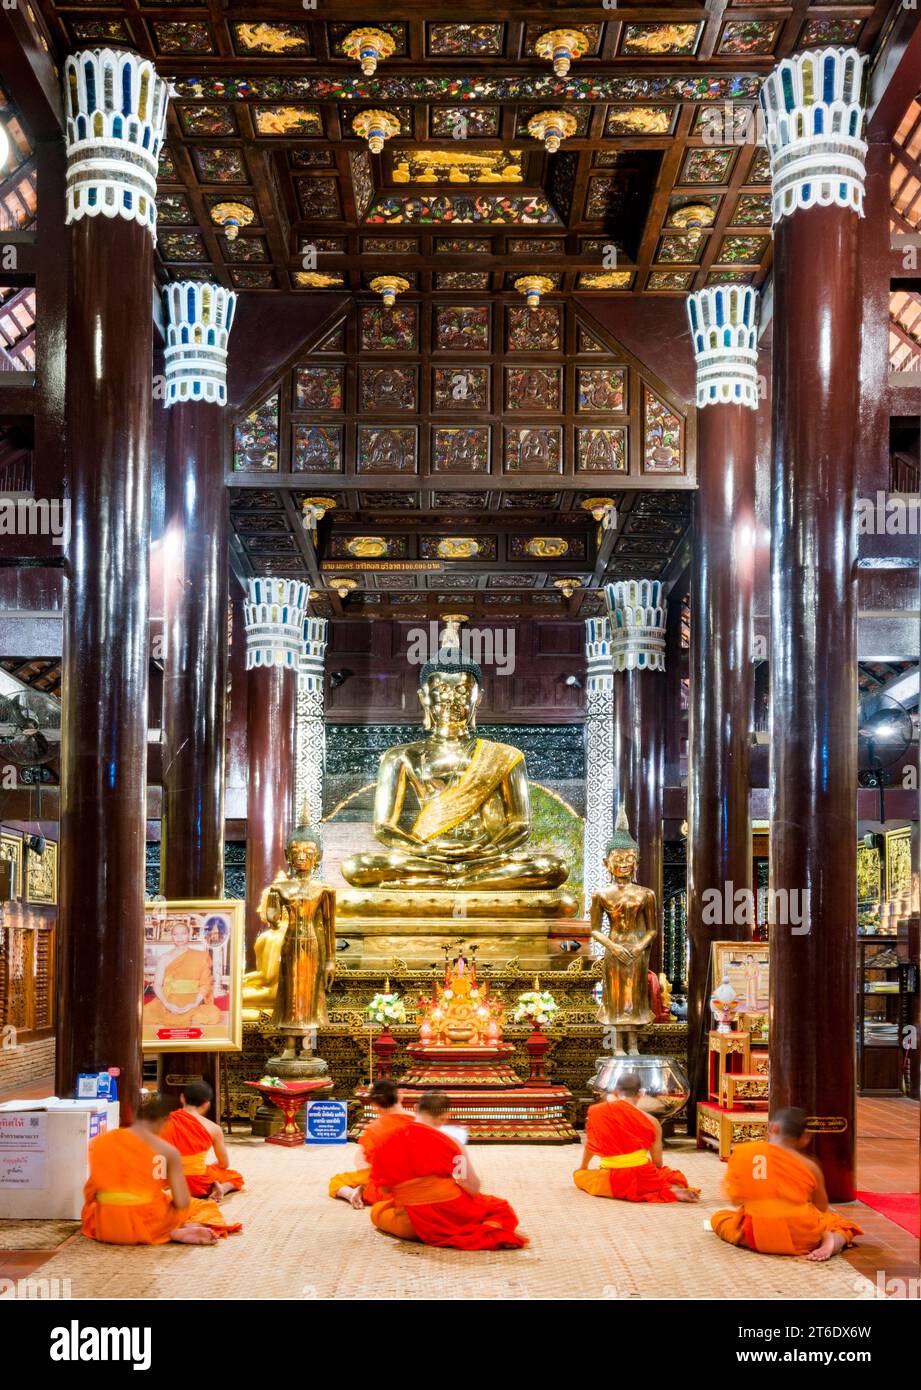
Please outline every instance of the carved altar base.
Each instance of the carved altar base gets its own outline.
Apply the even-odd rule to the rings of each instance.
[[[573,1095],[566,1087],[523,1081],[510,1063],[516,1049],[513,1043],[498,1043],[465,1047],[421,1043],[409,1044],[406,1049],[412,1061],[399,1082],[404,1106],[413,1111],[423,1091],[436,1088],[447,1093],[451,1100],[451,1122],[464,1126],[472,1143],[485,1142],[562,1143],[577,1142],[578,1136],[569,1119]],[[375,1116],[367,1102],[368,1087],[362,1087],[355,1093],[361,1103],[358,1121],[352,1133],[355,1138]]]

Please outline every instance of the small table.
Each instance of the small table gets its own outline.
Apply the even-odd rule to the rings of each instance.
[[[266,1143],[290,1147],[303,1145],[305,1141],[303,1132],[298,1129],[296,1122],[297,1113],[308,1099],[317,1093],[331,1089],[334,1083],[328,1077],[309,1080],[289,1082],[279,1085],[270,1085],[260,1082],[246,1081],[244,1084],[258,1091],[264,1099],[273,1103],[281,1109],[284,1119],[282,1128],[277,1134],[264,1137]]]

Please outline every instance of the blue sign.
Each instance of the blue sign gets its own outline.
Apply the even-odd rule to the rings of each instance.
[[[306,1102],[305,1144],[344,1144],[348,1142],[348,1101],[331,1099],[319,1099]]]

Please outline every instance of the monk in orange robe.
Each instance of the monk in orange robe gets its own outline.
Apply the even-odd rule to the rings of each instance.
[[[480,1192],[480,1183],[465,1148],[440,1130],[450,1111],[450,1099],[441,1091],[428,1091],[419,1098],[414,1123],[400,1127],[372,1155],[372,1182],[391,1194],[371,1207],[371,1219],[376,1228],[390,1235],[435,1246],[472,1250],[524,1247],[529,1239],[518,1231],[518,1217],[507,1201]]]
[[[743,1143],[732,1149],[723,1188],[736,1209],[718,1211],[709,1219],[712,1230],[728,1243],[763,1253],[804,1256],[813,1261],[825,1261],[849,1245],[863,1232],[857,1223],[830,1210],[821,1167],[801,1151],[809,1141],[806,1113],[797,1107],[779,1111],[768,1125],[768,1142]]]
[[[219,1125],[205,1117],[213,1101],[213,1088],[205,1081],[191,1082],[181,1093],[181,1107],[170,1114],[162,1131],[162,1138],[177,1149],[181,1157],[183,1171],[192,1197],[209,1197],[219,1202],[228,1192],[241,1189],[245,1183],[242,1174],[231,1168],[222,1130]],[[216,1163],[207,1163],[208,1153],[213,1147]]]
[[[577,1187],[591,1195],[637,1202],[658,1203],[699,1200],[699,1190],[690,1187],[683,1173],[663,1165],[662,1132],[658,1120],[637,1107],[642,1083],[634,1072],[620,1076],[614,1093],[588,1109],[586,1121],[586,1139],[580,1168],[572,1176]],[[596,1155],[600,1161],[599,1168],[590,1168],[589,1164]]]
[[[149,1097],[133,1125],[101,1134],[89,1147],[90,1174],[84,1189],[83,1234],[102,1243],[158,1245],[171,1241],[193,1244],[212,1244],[220,1237],[242,1229],[239,1224],[228,1225],[214,1201],[191,1198],[178,1151],[162,1139],[162,1130],[171,1106],[166,1097]]]
[[[371,1165],[374,1154],[388,1137],[403,1126],[412,1123],[413,1116],[402,1107],[400,1090],[392,1080],[382,1078],[373,1083],[368,1094],[368,1100],[377,1117],[362,1131],[358,1141],[367,1165],[360,1169],[341,1173],[330,1178],[329,1195],[349,1201],[356,1209],[372,1205],[382,1199],[385,1194],[371,1181]]]

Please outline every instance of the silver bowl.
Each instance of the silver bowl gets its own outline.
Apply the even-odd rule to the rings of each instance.
[[[590,1089],[599,1097],[614,1091],[619,1077],[631,1073],[639,1076],[642,1090],[638,1107],[662,1122],[674,1118],[687,1104],[690,1094],[690,1084],[684,1068],[675,1058],[660,1056],[617,1056],[605,1055],[596,1059],[596,1070],[589,1082]]]

